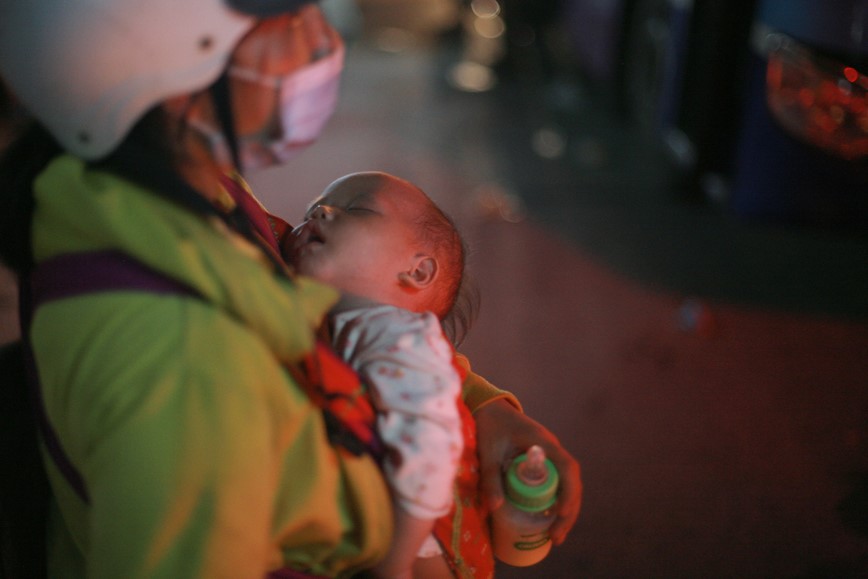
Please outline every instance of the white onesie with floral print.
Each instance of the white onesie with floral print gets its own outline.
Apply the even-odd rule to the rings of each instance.
[[[430,313],[420,314],[387,305],[377,305],[332,313],[332,335],[336,352],[355,369],[364,383],[368,385],[377,414],[377,429],[387,450],[383,467],[388,483],[401,507],[413,517],[429,520],[448,514],[452,504],[453,484],[463,447],[461,424],[457,403],[461,387],[459,374],[453,364],[453,349],[444,336],[438,318]]]

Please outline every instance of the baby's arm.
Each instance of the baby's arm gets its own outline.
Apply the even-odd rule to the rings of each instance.
[[[419,519],[407,513],[398,501],[393,501],[394,523],[394,537],[387,555],[372,571],[376,577],[386,579],[409,579],[413,577],[412,568],[417,553],[424,540],[432,531],[434,519]]]
[[[393,497],[396,521],[395,541],[387,558],[376,570],[382,577],[400,577],[402,573],[408,573],[423,541],[430,532],[435,519],[448,513],[452,504],[454,480],[463,446],[460,418],[457,405],[460,392],[460,377],[452,362],[453,352],[433,315],[420,316],[387,308],[382,315],[368,316],[364,321],[356,320],[344,326],[337,339],[338,350],[348,353],[352,349],[351,362],[369,386],[378,416],[377,427],[387,451],[383,466]]]

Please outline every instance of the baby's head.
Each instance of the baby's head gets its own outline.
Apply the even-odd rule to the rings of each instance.
[[[301,225],[295,228],[287,240],[284,252],[298,273],[326,282],[347,293],[419,312],[430,311],[442,319],[452,310],[461,284],[464,271],[465,252],[462,240],[452,221],[415,185],[389,174],[378,172],[353,173],[334,181],[310,206]]]

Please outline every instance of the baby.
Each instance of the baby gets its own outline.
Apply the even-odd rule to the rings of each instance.
[[[390,552],[375,572],[385,577],[410,577],[415,564],[415,572],[450,577],[449,567],[459,576],[467,576],[463,556],[456,556],[451,545],[438,535],[439,543],[431,536],[436,521],[465,506],[452,504],[456,475],[461,461],[469,415],[463,414],[460,392],[462,376],[453,362],[454,352],[439,323],[453,310],[462,283],[465,253],[461,238],[451,220],[415,185],[386,173],[367,172],[348,175],[332,183],[309,208],[303,222],[285,239],[283,252],[297,272],[339,288],[344,295],[331,312],[330,326],[334,347],[368,386],[377,414],[377,430],[387,450],[383,467],[395,504],[395,537]],[[485,530],[481,527],[476,545],[483,545],[483,559],[491,559]]]

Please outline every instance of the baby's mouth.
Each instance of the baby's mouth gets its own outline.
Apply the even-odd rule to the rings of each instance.
[[[305,228],[299,236],[294,246],[295,252],[297,253],[306,248],[322,245],[325,241],[325,240],[316,226],[310,226]]]

